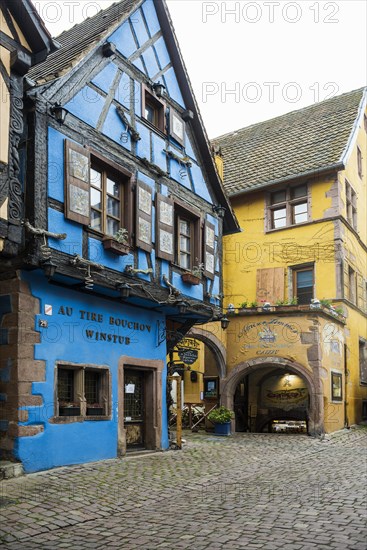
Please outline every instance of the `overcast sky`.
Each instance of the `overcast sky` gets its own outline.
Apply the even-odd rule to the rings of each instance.
[[[366,0],[312,1],[304,0],[292,2],[286,0],[270,1],[230,1],[168,0],[168,4],[183,55],[201,112],[210,138],[253,124],[366,85],[367,79],[367,38],[366,34],[367,4]],[[111,0],[33,0],[53,36],[112,4]]]

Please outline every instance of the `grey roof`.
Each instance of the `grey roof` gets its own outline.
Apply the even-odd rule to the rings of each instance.
[[[92,49],[96,45],[106,36],[110,34],[115,26],[116,26],[129,15],[132,10],[141,3],[141,0],[122,0],[99,12],[94,16],[87,19],[61,34],[56,38],[57,42],[61,45],[60,49],[50,54],[44,62],[38,64],[29,71],[28,76],[32,79],[40,83],[46,82],[54,79],[64,74]]]
[[[227,192],[231,196],[311,173],[316,170],[325,170],[342,164],[343,156],[354,128],[364,94],[365,88],[361,88],[299,110],[227,134],[212,140],[212,145],[221,147],[224,163],[224,186]]]

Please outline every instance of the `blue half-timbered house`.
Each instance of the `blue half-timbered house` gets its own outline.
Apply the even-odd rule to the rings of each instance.
[[[123,0],[58,36],[59,49],[29,71],[26,81],[26,145],[22,159],[24,209],[22,213],[23,241],[19,254],[4,258],[2,295],[9,296],[9,310],[2,312],[3,387],[9,419],[4,435],[3,453],[22,462],[26,472],[62,465],[111,458],[125,453],[128,448],[164,449],[168,447],[167,404],[166,399],[167,353],[194,324],[221,319],[221,242],[223,233],[235,232],[238,228],[220,182],[164,0]]]

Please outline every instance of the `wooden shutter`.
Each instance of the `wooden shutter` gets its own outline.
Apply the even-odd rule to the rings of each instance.
[[[257,270],[256,285],[256,299],[259,304],[262,301],[267,301],[274,305],[277,300],[284,300],[285,285],[284,284],[284,268],[266,268]]]
[[[173,262],[174,258],[175,245],[174,238],[174,204],[173,199],[164,196],[160,194],[157,194],[156,209],[156,256],[163,259]]]
[[[150,252],[152,249],[152,190],[150,186],[138,180],[136,188],[136,246],[146,251]]]
[[[203,256],[204,270],[204,276],[214,280],[215,268],[215,226],[211,223],[205,220],[204,227],[204,252]]]
[[[66,140],[65,143],[65,216],[69,219],[85,225],[90,225],[90,155],[87,150],[76,144]]]

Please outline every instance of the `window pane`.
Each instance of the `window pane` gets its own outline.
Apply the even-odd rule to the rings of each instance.
[[[293,207],[294,223],[298,223],[307,222],[308,218],[307,211],[308,211],[308,207],[307,203],[304,203],[296,205]]]
[[[190,222],[189,222],[186,220],[180,220],[180,233],[186,235],[190,236]]]
[[[91,188],[91,207],[97,209],[101,210],[102,208],[101,196],[101,192],[93,188]]]
[[[302,197],[307,196],[307,186],[305,185],[301,185],[303,186],[298,186],[291,189],[291,198],[294,199]]]
[[[311,300],[313,297],[313,270],[305,270],[296,272],[296,295],[298,299],[298,304],[302,305],[306,304],[310,304]]]
[[[180,239],[180,250],[183,251],[189,252],[190,250],[190,241],[187,237],[181,236]]]
[[[87,371],[85,371],[85,398],[88,404],[97,404],[99,399],[99,387],[100,377],[99,373]]]
[[[106,230],[108,235],[114,236],[118,232],[120,228],[120,224],[118,221],[111,218],[107,218],[107,228]]]
[[[189,254],[181,253],[180,256],[180,267],[187,269],[190,269],[190,256]]]
[[[101,215],[100,213],[93,210],[91,212],[91,227],[96,230],[100,231],[102,230],[101,219]]]
[[[72,370],[62,369],[58,369],[58,397],[59,401],[72,402],[74,398],[74,373]]]
[[[286,225],[286,208],[282,208],[280,209],[274,210],[272,211],[273,219],[273,228],[278,228],[287,226]]]
[[[284,202],[286,199],[286,191],[284,190],[280,191],[278,191],[271,194],[271,204],[276,204],[282,202]]]
[[[296,275],[297,277],[297,288],[303,288],[313,286],[313,270],[307,270],[303,271],[298,271]]]
[[[146,103],[145,110],[145,118],[150,122],[153,124],[155,123],[155,110],[151,105],[147,105]]]
[[[90,176],[90,184],[96,187],[101,188],[102,184],[102,174],[96,170],[92,168],[91,167]]]
[[[109,178],[107,178],[107,193],[114,196],[115,197],[120,197],[120,185],[115,181]]]
[[[107,198],[107,214],[113,216],[117,218],[120,218],[120,201],[117,200],[109,196]]]

